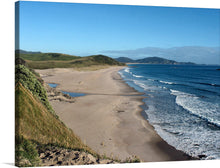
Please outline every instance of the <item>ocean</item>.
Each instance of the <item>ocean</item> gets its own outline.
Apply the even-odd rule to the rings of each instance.
[[[119,73],[126,83],[140,92],[144,93],[146,98],[143,99],[145,106],[143,108],[145,115],[144,115],[151,125],[153,125],[157,133],[169,144],[173,146],[177,149],[183,151],[189,155],[203,159],[220,159],[220,71],[217,70],[220,66],[190,65],[161,65],[139,64],[131,64],[119,71]]]

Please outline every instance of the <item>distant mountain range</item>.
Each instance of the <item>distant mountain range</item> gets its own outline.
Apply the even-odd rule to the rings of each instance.
[[[126,57],[130,58],[137,59],[148,57],[155,57],[165,58],[170,60],[174,60],[178,62],[189,62],[187,61],[193,62],[197,64],[220,64],[220,46],[216,47],[195,46],[183,46],[181,47],[164,48],[152,47],[148,47],[140,48],[125,50],[109,50],[101,51],[101,53],[109,55],[115,58],[120,57]]]
[[[138,63],[153,64],[188,64],[192,65],[196,63],[188,62],[177,62],[173,60],[170,60],[158,57],[148,57],[141,59],[134,60],[130,58],[126,57],[118,57],[120,58],[115,58],[116,61],[123,63]]]

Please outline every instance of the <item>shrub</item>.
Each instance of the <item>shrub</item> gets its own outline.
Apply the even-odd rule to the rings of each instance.
[[[40,100],[46,107],[50,112],[54,113],[54,112],[51,106],[48,101],[46,91],[37,78],[28,68],[23,65],[19,64],[15,66],[15,83],[16,83],[20,82],[24,87],[31,91],[33,95],[37,96]]]

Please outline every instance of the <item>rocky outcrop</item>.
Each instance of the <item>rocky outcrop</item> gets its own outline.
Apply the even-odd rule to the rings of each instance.
[[[47,147],[43,150],[39,150],[39,156],[42,162],[41,166],[52,166],[71,165],[80,165],[99,164],[109,164],[118,163],[113,160],[107,159],[101,159],[90,154],[82,151],[77,151],[69,149],[64,149],[56,147]]]

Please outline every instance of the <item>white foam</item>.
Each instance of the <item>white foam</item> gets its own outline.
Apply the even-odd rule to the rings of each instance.
[[[160,80],[159,82],[166,84],[173,85],[171,84],[175,84],[176,83],[164,81]]]
[[[141,87],[146,90],[147,89],[148,89],[147,85],[144,84],[139,81],[135,80],[133,82],[137,85]]]
[[[157,133],[169,144],[173,146],[177,149],[183,151],[188,154],[192,156],[196,157],[200,155],[204,155],[207,157],[202,159],[218,159],[220,158],[220,154],[218,151],[220,148],[220,143],[218,143],[220,136],[220,131],[214,131],[205,129],[202,127],[191,127],[187,124],[180,125],[176,126],[176,122],[173,122],[173,119],[169,120],[170,118],[165,116],[165,118],[158,117],[156,112],[154,106],[148,105],[149,109],[145,110],[146,113],[148,117],[148,121],[153,125]]]
[[[138,78],[142,78],[144,76],[135,75],[133,74],[134,77]]]
[[[168,130],[164,129],[159,125],[154,125],[155,129],[160,136],[169,144],[173,146],[177,149],[185,152],[190,155],[194,157],[198,157],[199,155],[203,154],[207,157],[203,159],[219,159],[220,157],[218,150],[218,149],[213,146],[214,143],[218,141],[219,135],[217,132],[207,131],[202,130],[204,131],[202,132],[198,131],[198,132],[192,128],[191,130],[189,129],[179,128],[178,131],[180,134],[176,136],[171,133],[172,132],[171,130],[167,131]],[[213,139],[211,138],[206,138],[208,137],[217,137]],[[176,130],[173,131],[176,132]]]
[[[171,89],[171,94],[176,96],[176,103],[180,106],[181,106],[185,109],[191,113],[200,117],[215,125],[220,126],[220,109],[220,105],[216,103],[206,102],[202,100],[198,97],[192,94],[187,93],[174,90]],[[218,115],[219,113],[219,116],[216,115]]]
[[[125,77],[122,72],[119,71],[118,73],[122,78],[126,78]]]
[[[125,68],[124,70],[125,72],[130,73],[130,72],[129,68]]]
[[[145,91],[149,92],[153,92],[158,91],[159,87],[157,87],[145,84],[144,81],[138,80],[133,80],[134,84],[135,84],[140,87],[144,89]]]

